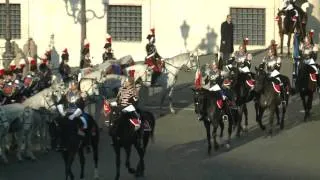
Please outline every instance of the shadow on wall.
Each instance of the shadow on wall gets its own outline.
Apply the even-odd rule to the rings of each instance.
[[[187,23],[186,20],[184,20],[182,25],[180,27],[181,35],[184,41],[184,45],[186,51],[187,49],[187,41],[190,29],[190,27]]]
[[[78,23],[81,24],[81,0],[63,0],[65,4],[65,9],[68,16],[73,17],[75,25],[76,24]],[[87,22],[93,19],[102,19],[106,15],[107,9],[107,4],[103,3],[103,0],[102,2],[104,13],[100,16],[98,16],[96,12],[94,10],[90,9],[86,9],[86,22]]]
[[[207,32],[205,38],[202,39],[200,44],[196,48],[202,51],[206,54],[210,54],[217,53],[219,52],[214,52],[214,50],[218,50],[218,46],[216,44],[217,37],[217,33],[215,32],[213,28],[211,28],[208,24],[207,28]]]

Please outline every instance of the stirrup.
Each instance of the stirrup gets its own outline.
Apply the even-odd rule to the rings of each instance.
[[[228,121],[228,115],[224,115],[223,114],[222,119],[224,122]]]

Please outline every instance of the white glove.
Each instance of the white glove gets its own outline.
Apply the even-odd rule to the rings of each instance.
[[[57,107],[57,108],[59,112],[62,116],[65,116],[66,114],[63,109],[63,105],[61,104],[60,103]]]
[[[73,114],[68,117],[69,120],[73,120],[75,117]]]

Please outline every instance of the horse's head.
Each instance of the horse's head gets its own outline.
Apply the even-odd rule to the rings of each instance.
[[[99,81],[95,78],[81,78],[81,79],[79,83],[79,87],[81,92],[84,93],[89,96],[95,95],[99,95]]]
[[[207,92],[203,89],[194,89],[192,88],[193,93],[193,97],[195,109],[195,113],[198,114],[202,114],[204,112],[206,105]]]
[[[255,85],[254,90],[259,93],[260,92],[263,90],[264,86],[265,83],[267,78],[267,74],[265,70],[264,72],[264,69],[256,67],[255,68],[256,72],[255,77]]]
[[[194,70],[197,68],[197,63],[198,65],[197,60],[199,55],[192,52],[188,52],[190,53],[186,53],[187,57],[187,60],[185,64],[182,65],[185,66],[187,71]]]

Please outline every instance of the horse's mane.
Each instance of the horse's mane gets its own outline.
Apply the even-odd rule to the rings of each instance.
[[[52,92],[52,88],[49,87],[49,88],[44,89],[36,94],[28,98],[22,103],[24,106],[28,106],[36,109],[40,107],[42,107],[43,104],[40,103],[43,103],[39,100],[43,100],[44,97],[48,95],[48,94]]]

